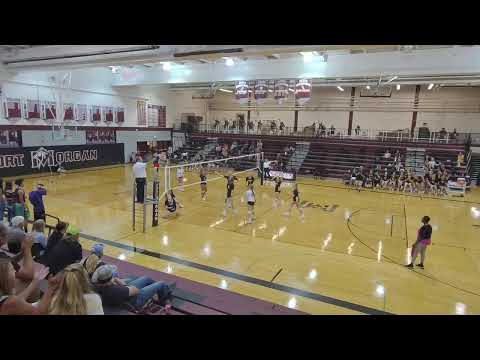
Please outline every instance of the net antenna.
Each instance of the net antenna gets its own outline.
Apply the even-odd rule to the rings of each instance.
[[[52,118],[52,136],[54,141],[65,139],[67,136],[65,130],[65,105],[71,102],[71,84],[72,72],[67,72],[65,73],[58,73],[49,77],[49,81],[52,85],[51,89],[53,102],[47,102],[46,111]],[[58,126],[58,131],[55,130],[56,123]]]

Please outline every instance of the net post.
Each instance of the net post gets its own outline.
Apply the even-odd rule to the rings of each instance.
[[[143,233],[147,232],[146,231],[146,222],[147,204],[147,181],[145,181],[144,188],[143,214]]]
[[[264,154],[262,151],[260,154],[260,165],[258,170],[259,172],[260,179],[260,183],[263,187],[264,183]]]
[[[155,171],[157,172],[154,179],[153,184],[153,199],[152,218],[152,227],[158,226],[159,212],[159,184],[158,169]]]
[[[135,231],[136,213],[135,215],[136,205],[136,182],[134,179],[133,186],[133,201],[132,199],[133,207],[132,211],[133,219],[132,223],[133,225],[133,231]]]

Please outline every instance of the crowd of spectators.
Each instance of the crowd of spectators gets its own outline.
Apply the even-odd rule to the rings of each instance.
[[[85,258],[80,240],[80,229],[72,225],[59,221],[49,234],[47,230],[43,198],[29,197],[35,213],[43,218],[34,220],[29,231],[29,213],[22,181],[17,179],[15,189],[0,182],[1,215],[0,228],[0,315],[31,315],[42,314],[65,315],[103,315],[106,308],[125,309],[138,314],[169,307],[173,287],[163,282],[158,282],[146,277],[137,277],[129,276],[125,279],[120,278],[116,267],[103,262],[103,246],[97,243]],[[5,190],[15,195],[5,195]],[[42,185],[42,194],[47,192]],[[14,201],[10,202],[6,200],[11,197]]]

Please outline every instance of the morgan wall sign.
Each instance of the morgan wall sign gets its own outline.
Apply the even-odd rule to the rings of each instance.
[[[123,144],[104,144],[100,145],[85,145],[44,147],[36,148],[31,147],[18,149],[10,148],[0,149],[0,171],[3,176],[14,176],[45,172],[55,171],[60,165],[67,170],[85,168],[106,165],[110,165],[124,162],[124,155]]]

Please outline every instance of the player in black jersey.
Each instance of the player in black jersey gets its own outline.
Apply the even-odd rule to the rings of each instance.
[[[207,196],[207,174],[208,170],[204,167],[201,167],[200,170],[200,175],[199,173],[200,178],[201,196],[202,200],[206,200]]]
[[[299,210],[301,218],[302,220],[304,217],[304,212],[302,207],[300,203],[300,200],[298,188],[298,184],[295,183],[293,190],[293,193],[292,202],[288,211],[286,214],[286,215],[290,216],[293,208],[294,206]]]
[[[236,213],[235,208],[234,210],[233,197],[234,185],[234,181],[238,180],[239,179],[235,176],[230,174],[230,175],[224,177],[227,179],[227,192],[225,202],[225,207],[223,213],[224,216],[228,215],[227,214],[227,210],[228,208],[232,208],[233,212]]]
[[[168,191],[165,197],[165,209],[167,210],[167,214],[163,217],[165,218],[174,217],[178,216],[177,209],[177,204],[179,208],[183,208],[183,206],[176,198],[173,192],[173,190],[169,190],[171,191]]]
[[[250,175],[246,177],[247,188],[251,187],[249,186],[252,185],[253,185],[254,181],[254,177]]]

